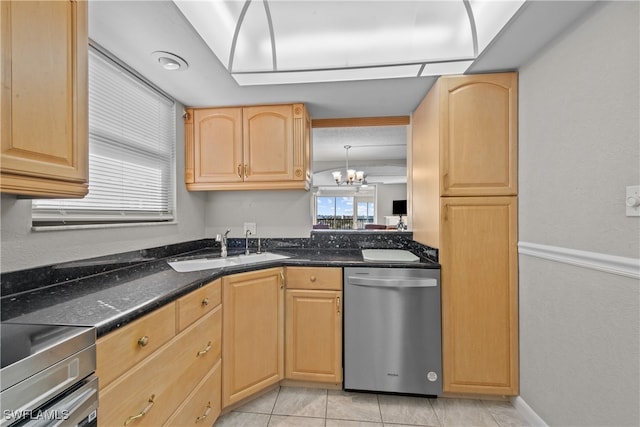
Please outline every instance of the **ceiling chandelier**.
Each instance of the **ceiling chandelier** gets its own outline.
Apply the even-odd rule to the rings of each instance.
[[[349,169],[348,156],[351,145],[345,145],[344,147],[346,151],[346,177],[344,181],[342,181],[342,174],[340,171],[336,171],[332,172],[333,177],[337,185],[345,184],[349,185],[358,184],[362,184],[366,182],[363,171],[357,171],[354,169]]]

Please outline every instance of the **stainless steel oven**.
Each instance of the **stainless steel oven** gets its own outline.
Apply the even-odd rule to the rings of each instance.
[[[96,360],[95,344],[96,336],[95,328],[89,327],[3,323],[0,326],[1,348],[1,367],[0,371],[2,414],[0,421],[0,427],[35,426],[97,426],[98,388],[98,380],[95,376]]]

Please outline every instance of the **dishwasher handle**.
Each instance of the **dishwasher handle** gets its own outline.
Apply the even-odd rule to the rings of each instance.
[[[380,278],[348,276],[348,284],[351,285],[366,287],[387,288],[415,288],[438,287],[438,281],[434,278],[412,278],[402,277]]]

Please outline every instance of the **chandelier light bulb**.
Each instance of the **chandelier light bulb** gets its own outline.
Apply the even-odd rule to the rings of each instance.
[[[342,180],[342,174],[340,171],[336,171],[332,172],[333,178],[336,182],[337,185],[345,184],[352,185],[355,183],[362,183],[364,179],[364,171],[357,171],[354,169],[350,169],[349,166],[348,156],[351,145],[345,145],[344,147],[346,151],[346,178],[344,182]]]

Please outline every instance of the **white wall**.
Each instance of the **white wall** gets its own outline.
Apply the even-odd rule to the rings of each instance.
[[[257,226],[257,233],[259,237],[271,237],[304,238],[309,237],[312,228],[313,196],[312,192],[299,190],[283,190],[279,191],[213,191],[208,193],[206,209],[206,237],[212,237],[230,228],[230,237],[243,237],[243,222],[255,222]],[[384,223],[384,217],[379,215],[391,215],[391,200],[406,199],[406,184],[386,184],[378,186],[378,223]]]
[[[257,226],[257,237],[266,237],[301,238],[309,237],[312,226],[311,211],[312,213],[311,199],[312,195],[310,191],[296,190],[275,190],[271,191],[209,191],[206,206],[206,236],[211,237],[230,229],[229,237],[244,237],[243,230],[244,222],[254,222]]]
[[[640,424],[640,288],[637,272],[625,276],[595,270],[599,262],[614,256],[632,266],[640,257],[640,218],[625,217],[625,186],[640,184],[639,79],[639,2],[611,2],[597,6],[582,21],[519,70],[519,162],[520,320],[521,398],[550,426],[619,426]],[[594,260],[581,267],[545,258],[549,254],[570,254],[569,250],[582,251]],[[542,245],[540,253],[526,254],[523,248],[531,244]]]
[[[1,248],[0,271],[5,272],[20,270],[45,265],[117,253],[204,238],[204,218],[206,194],[200,193],[187,193],[184,183],[184,129],[183,120],[179,115],[182,111],[182,106],[176,105],[176,127],[177,135],[176,160],[176,174],[177,224],[166,225],[54,231],[31,231],[31,201],[17,198],[10,195],[1,195]]]
[[[407,184],[385,184],[383,185],[378,185],[377,206],[376,205],[377,221],[380,224],[385,224],[385,220],[384,217],[393,215],[392,210],[392,204],[393,200],[407,200]],[[406,224],[407,217],[403,217]]]

